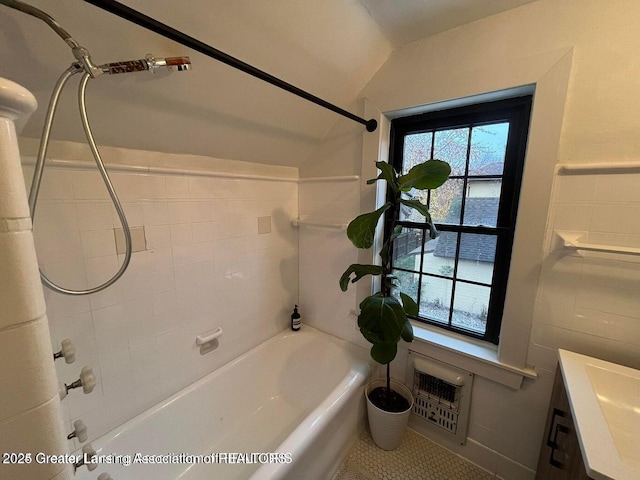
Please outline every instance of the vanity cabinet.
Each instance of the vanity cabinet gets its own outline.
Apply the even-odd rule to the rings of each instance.
[[[543,480],[586,480],[592,478],[587,475],[572,416],[569,402],[562,376],[561,370],[558,366],[556,373],[539,459],[537,468],[536,479]]]

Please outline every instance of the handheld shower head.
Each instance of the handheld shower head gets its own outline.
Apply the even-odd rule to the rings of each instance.
[[[160,69],[165,67],[173,71],[185,71],[191,69],[191,63],[188,56],[179,57],[157,58],[150,54],[147,54],[144,59],[140,59],[104,64],[99,67],[103,73],[116,74],[150,70],[153,74]]]

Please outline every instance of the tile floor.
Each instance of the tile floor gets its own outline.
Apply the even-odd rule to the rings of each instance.
[[[442,447],[411,430],[408,429],[400,446],[395,451],[385,451],[375,446],[367,431],[356,441],[343,465],[332,480],[494,480],[495,476],[468,462]]]

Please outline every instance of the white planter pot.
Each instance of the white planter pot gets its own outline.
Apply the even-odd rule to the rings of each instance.
[[[410,405],[406,411],[400,412],[387,412],[377,407],[369,400],[368,396],[369,392],[378,387],[382,386],[386,386],[386,379],[376,379],[369,383],[365,390],[365,394],[367,401],[367,410],[370,429],[372,437],[376,445],[384,450],[393,450],[399,446],[406,428],[413,405],[413,397],[411,391],[404,385],[394,380],[391,380],[391,388],[409,401]]]

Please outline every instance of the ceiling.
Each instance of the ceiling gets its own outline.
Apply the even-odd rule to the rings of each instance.
[[[288,166],[301,166],[338,118],[335,114],[110,14],[79,0],[26,0],[30,4],[51,14],[91,55],[96,64],[140,58],[152,52],[156,57],[190,55],[194,69],[184,73],[141,73],[103,76],[89,82],[87,98],[89,116],[98,144],[103,145],[175,153],[185,153]],[[307,0],[183,0],[123,0],[125,4],[336,105],[353,110],[353,103],[360,91],[396,48],[431,35],[534,0]],[[0,74],[25,86],[35,94],[40,106],[21,132],[24,137],[39,137],[49,96],[57,78],[73,60],[69,47],[42,21],[0,5]],[[52,137],[59,140],[85,141],[77,113],[75,81],[62,96]]]
[[[368,0],[358,0],[378,24],[386,38],[397,48],[420,39],[517,7],[536,0]]]

